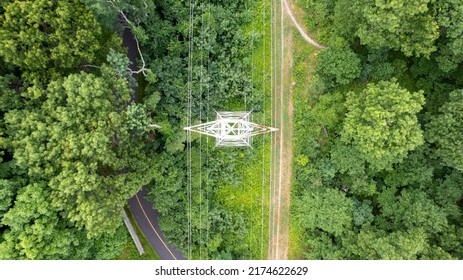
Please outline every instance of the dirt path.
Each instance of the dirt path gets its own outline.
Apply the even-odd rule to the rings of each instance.
[[[269,240],[268,259],[288,260],[289,238],[291,183],[293,155],[293,109],[292,90],[293,84],[292,80],[293,62],[292,56],[293,48],[293,39],[294,25],[305,41],[318,48],[324,48],[326,47],[318,43],[309,36],[307,34],[298,23],[291,9],[292,3],[288,0],[272,0],[272,70],[272,124],[279,129],[279,133],[275,134],[272,140],[271,189],[271,197],[269,233]]]
[[[279,133],[275,134],[272,143],[271,197],[269,250],[268,259],[288,259],[288,253],[290,208],[290,191],[292,171],[292,121],[293,117],[292,112],[291,79],[292,63],[291,49],[292,41],[292,30],[289,19],[285,14],[283,8],[283,0],[272,0],[273,7],[272,46],[273,51],[272,60],[273,73],[272,94],[273,105],[272,106],[273,124],[279,128]]]
[[[310,37],[304,30],[300,25],[293,14],[290,6],[291,2],[287,2],[291,0],[282,0],[285,7],[286,11],[292,22],[295,26],[303,38],[309,43],[318,48],[326,48],[326,46],[320,44]]]

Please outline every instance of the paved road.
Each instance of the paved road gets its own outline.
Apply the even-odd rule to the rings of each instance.
[[[158,224],[159,213],[153,208],[153,204],[144,198],[147,191],[146,187],[143,187],[136,195],[129,200],[128,205],[138,225],[153,248],[162,260],[184,260],[185,258],[182,254],[171,245],[167,243],[167,241]],[[125,28],[123,32],[123,46],[128,48],[128,57],[131,62],[130,69],[135,71],[137,68],[136,64],[137,52],[137,47],[136,42],[129,28]],[[137,89],[133,96],[133,100],[137,100]],[[136,74],[134,74],[134,78],[136,79]]]
[[[157,211],[153,209],[153,204],[144,198],[147,192],[146,187],[143,187],[136,195],[129,200],[128,205],[139,227],[142,231],[155,251],[156,251],[162,260],[185,260],[185,257],[171,245],[166,240],[157,222],[159,215]]]

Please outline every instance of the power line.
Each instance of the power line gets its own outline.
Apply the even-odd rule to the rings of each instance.
[[[254,31],[255,33],[254,27],[254,23],[252,20],[251,25],[251,87],[250,98],[252,103],[254,91]],[[250,188],[251,195],[250,193],[251,201],[251,206],[250,233],[250,259],[252,259],[253,233],[253,226],[254,206],[253,208],[254,200],[253,186],[253,182],[251,179]],[[254,1],[250,0],[251,4],[251,12],[252,18],[254,15]]]
[[[209,249],[208,245],[209,237],[209,137],[206,137],[206,167],[207,171],[206,184],[206,202],[207,200],[206,209],[206,255],[209,256]],[[207,87],[206,110],[206,121],[209,122],[209,111],[210,77],[210,37],[208,41],[207,62]],[[208,17],[209,17],[207,30],[210,32],[211,11],[210,10],[210,0],[208,0]]]
[[[188,126],[191,126],[192,122],[192,87],[193,65],[193,43],[194,5],[195,4],[194,0],[190,0],[190,7],[189,30],[189,59],[188,66],[189,64],[188,87]],[[189,201],[188,206],[189,210],[188,225],[188,259],[192,259],[192,201],[192,162],[191,139],[191,131],[187,131],[187,138],[188,160],[188,177],[189,181],[188,190],[188,195]]]
[[[202,260],[202,135],[200,135],[199,142],[199,192],[200,190],[199,197],[199,220],[200,239],[199,249],[200,247],[199,254],[199,259]],[[200,55],[200,90],[199,101],[200,106],[199,118],[202,122],[202,109],[203,103],[202,105],[203,83],[203,53],[201,50]],[[201,0],[201,20],[200,39],[204,35],[203,31],[204,19],[204,5],[203,0]],[[202,44],[203,40],[200,40],[200,48],[202,48]]]
[[[265,101],[266,99],[265,85],[266,79],[265,80],[266,70],[266,27],[265,23],[266,18],[267,0],[263,0],[264,2],[262,15],[263,37],[263,60],[262,83],[262,110],[263,118],[262,123],[266,123]],[[266,136],[264,135],[262,139],[262,170],[261,177],[262,175],[261,188],[261,235],[260,258],[262,259],[264,258],[263,253],[264,229],[264,192],[265,178],[264,180],[265,172],[265,158]]]

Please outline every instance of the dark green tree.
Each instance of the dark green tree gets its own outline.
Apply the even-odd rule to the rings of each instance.
[[[100,48],[99,42],[101,35],[101,29],[90,11],[77,0],[56,1],[37,0],[35,1],[8,1],[4,7],[4,13],[0,15],[0,39],[2,43],[0,47],[0,54],[6,62],[10,62],[19,67],[25,76],[37,82],[43,82],[44,78],[47,80],[58,77],[83,63],[91,63],[96,59],[95,54]]]
[[[331,86],[338,85],[345,85],[350,83],[354,79],[359,77],[360,73],[360,60],[354,52],[348,48],[328,48],[323,50],[318,57],[316,72],[320,75],[327,85]]]
[[[449,101],[444,104],[440,109],[438,115],[434,116],[426,128],[427,141],[436,146],[434,153],[442,159],[443,163],[460,171],[463,171],[463,133],[461,129],[461,124],[463,121],[463,90],[457,90],[450,93]]]
[[[298,208],[296,216],[304,229],[313,230],[320,229],[330,234],[338,236],[350,228],[352,224],[354,206],[352,201],[345,197],[343,193],[337,190],[331,189],[324,189],[319,191],[309,191],[305,192],[297,203],[297,208]]]
[[[438,62],[440,69],[444,72],[449,72],[456,69],[461,62],[463,62],[463,2],[456,0],[442,0],[440,1],[436,1],[437,21],[441,30],[441,37],[438,42],[439,50],[436,59]]]

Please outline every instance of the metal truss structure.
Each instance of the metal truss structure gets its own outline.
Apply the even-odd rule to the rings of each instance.
[[[232,147],[245,146],[252,147],[252,137],[257,135],[277,131],[278,129],[250,122],[249,118],[252,111],[246,111],[244,112],[216,112],[217,116],[215,121],[205,123],[184,128],[184,130],[191,131],[214,137],[216,138],[216,147]]]

